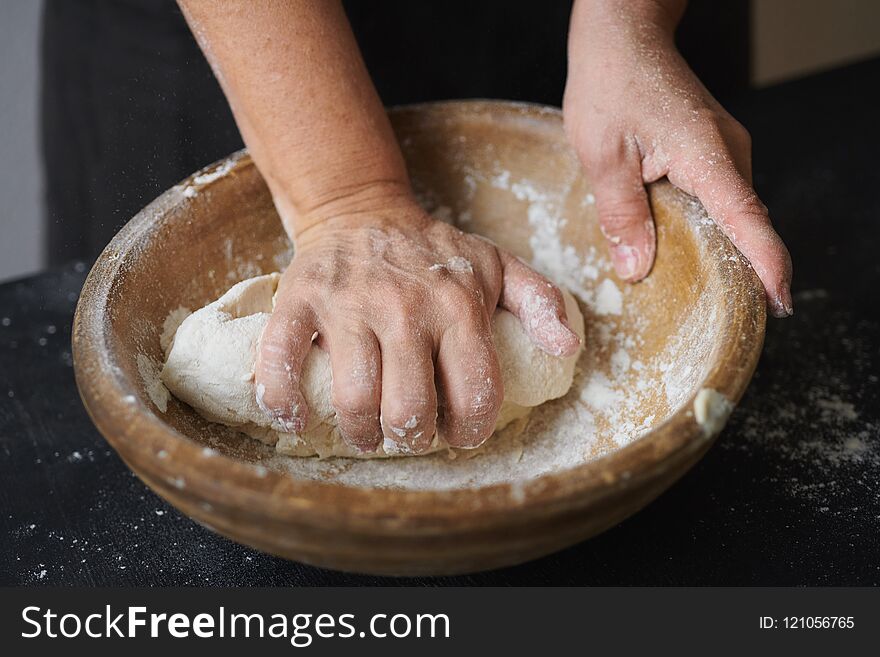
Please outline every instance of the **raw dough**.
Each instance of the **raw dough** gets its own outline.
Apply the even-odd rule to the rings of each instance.
[[[294,456],[340,456],[368,458],[402,455],[388,439],[374,454],[363,454],[349,447],[337,431],[335,412],[330,403],[331,373],[328,354],[314,345],[305,361],[302,388],[310,410],[308,425],[301,435],[286,433],[259,408],[256,399],[254,368],[259,339],[273,309],[275,291],[281,275],[274,273],[249,279],[236,284],[219,299],[183,319],[171,340],[165,339],[166,362],[161,373],[161,380],[175,396],[190,405],[208,419],[234,427],[257,439],[274,446],[279,453]],[[493,336],[502,372],[505,396],[496,426],[496,431],[517,419],[527,416],[531,408],[567,393],[571,385],[578,355],[567,358],[551,357],[533,344],[514,315],[498,308],[493,319]],[[574,299],[567,291],[563,291],[570,326],[584,340],[583,317]],[[430,452],[447,447],[441,436],[435,436]],[[180,312],[175,310],[168,322],[180,322]],[[165,331],[170,336],[174,324]]]

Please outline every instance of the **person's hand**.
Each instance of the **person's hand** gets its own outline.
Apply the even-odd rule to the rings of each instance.
[[[565,128],[579,157],[593,183],[600,224],[610,243],[613,264],[619,277],[634,282],[646,277],[653,264],[656,247],[655,230],[644,185],[666,176],[676,186],[700,200],[710,216],[750,262],[765,287],[769,307],[776,317],[792,315],[791,260],[787,249],[771,225],[767,210],[752,188],[750,136],[746,130],[724,110],[699,81],[675,48],[673,34],[683,3],[679,0],[622,4],[613,0],[579,0],[573,10],[569,48],[569,72],[564,101]]]
[[[384,210],[350,213],[326,219],[297,237],[295,255],[279,284],[275,309],[261,340],[255,377],[261,406],[288,431],[299,432],[306,426],[308,412],[300,387],[302,365],[317,333],[317,344],[329,352],[332,371],[332,401],[343,438],[358,449],[372,452],[385,438],[395,442],[398,451],[418,453],[429,447],[437,427],[450,446],[477,447],[491,435],[503,397],[499,366],[493,345],[490,320],[498,304],[519,317],[530,336],[540,348],[555,355],[572,355],[579,347],[579,339],[567,326],[563,300],[558,289],[515,257],[483,239],[433,219],[410,200],[396,201]]]

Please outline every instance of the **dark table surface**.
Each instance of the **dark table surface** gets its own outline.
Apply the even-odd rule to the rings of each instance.
[[[519,567],[456,578],[401,580],[336,573],[274,558],[220,538],[175,510],[145,487],[108,447],[87,417],[76,391],[70,353],[71,318],[86,267],[81,263],[0,286],[0,584],[53,585],[289,585],[387,583],[423,584],[871,585],[880,583],[880,262],[880,129],[880,59],[752,93],[730,108],[754,134],[756,186],[792,252],[795,265],[795,317],[769,323],[764,352],[750,388],[715,447],[690,473],[646,509],[596,539]]]

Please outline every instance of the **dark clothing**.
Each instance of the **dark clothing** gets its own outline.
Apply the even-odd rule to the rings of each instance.
[[[243,146],[221,91],[173,0],[47,0],[44,11],[42,46],[42,143],[45,171],[49,261],[53,264],[76,258],[93,260],[119,228],[135,213],[164,190],[201,167]],[[369,69],[384,102],[389,105],[438,99],[475,97],[513,99],[559,106],[564,86],[569,1],[462,0],[423,2],[408,0],[352,0],[345,5]],[[746,88],[748,76],[748,2],[693,0],[680,32],[683,52],[711,90],[722,97]]]
[[[53,264],[76,258],[93,260],[121,226],[149,201],[193,171],[241,147],[242,142],[219,87],[174,3],[152,0],[48,0],[44,9],[42,47],[42,144],[46,183],[49,262]]]

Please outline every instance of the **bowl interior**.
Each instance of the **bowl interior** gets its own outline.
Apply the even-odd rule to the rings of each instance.
[[[752,270],[694,201],[665,182],[652,185],[650,194],[657,227],[658,257],[651,275],[639,285],[626,285],[614,277],[598,225],[592,191],[564,138],[558,112],[514,104],[471,102],[435,104],[394,110],[392,116],[420,202],[437,217],[492,239],[576,294],[586,319],[586,346],[570,393],[535,410],[527,426],[511,427],[479,450],[400,460],[296,459],[275,456],[272,450],[228,428],[205,421],[188,406],[169,397],[157,378],[163,357],[160,341],[166,317],[182,308],[192,311],[215,299],[240,279],[282,269],[292,256],[292,246],[284,234],[265,185],[247,154],[238,154],[207,169],[169,191],[133,220],[100,258],[117,261],[103,317],[107,339],[107,361],[128,392],[126,399],[140,411],[151,413],[182,436],[239,461],[256,462],[292,478],[337,482],[348,486],[440,490],[527,481],[600,459],[650,437],[653,431],[678,413],[688,413],[698,389],[713,385],[736,402],[755,362],[732,363],[730,353],[745,316],[755,335],[763,329],[763,303]],[[744,376],[724,377],[724,370],[739,367],[749,371]]]

